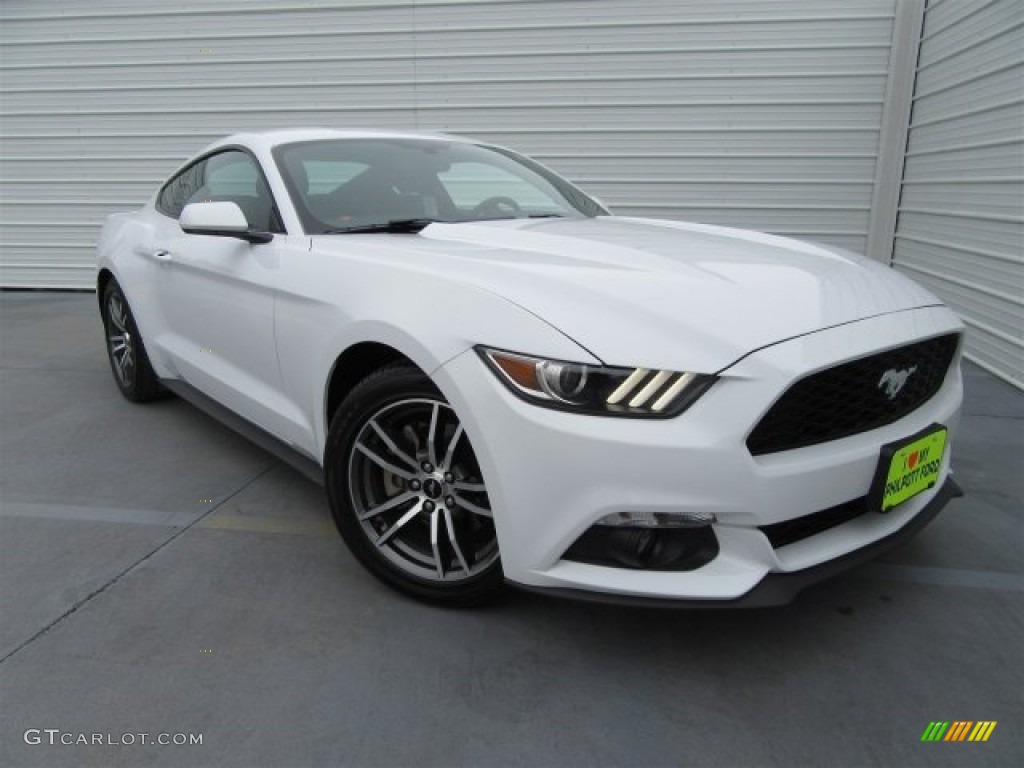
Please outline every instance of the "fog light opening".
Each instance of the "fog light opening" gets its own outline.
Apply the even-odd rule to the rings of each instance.
[[[619,512],[602,518],[582,535],[565,553],[564,559],[591,564],[641,570],[672,571],[688,571],[697,569],[714,559],[720,549],[711,524],[715,519],[713,515],[702,513],[655,513]]]

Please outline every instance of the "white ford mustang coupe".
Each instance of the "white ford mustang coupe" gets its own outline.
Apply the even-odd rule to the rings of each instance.
[[[950,477],[950,449],[962,398],[959,358],[962,324],[936,297],[886,266],[832,248],[723,227],[613,216],[603,205],[537,162],[501,147],[438,135],[304,130],[235,135],[214,143],[172,175],[141,210],[109,216],[98,246],[98,297],[114,379],[125,398],[144,402],[169,389],[224,420],[324,483],[337,528],[355,557],[378,578],[414,596],[451,604],[473,604],[495,595],[504,583],[582,597],[686,605],[766,605],[786,602],[807,585],[884,551],[922,528],[959,490]]]

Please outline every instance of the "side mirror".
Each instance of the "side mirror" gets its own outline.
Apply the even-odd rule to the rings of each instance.
[[[183,231],[189,234],[196,234],[212,236],[233,237],[252,243],[267,243],[273,239],[271,233],[252,231],[242,210],[235,202],[200,202],[186,205],[179,217],[179,223]]]

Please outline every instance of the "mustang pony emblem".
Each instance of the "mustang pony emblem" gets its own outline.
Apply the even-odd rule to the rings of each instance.
[[[884,394],[892,401],[899,393],[905,385],[910,376],[918,369],[916,365],[909,368],[900,370],[894,368],[886,370],[883,374],[877,385],[879,389],[884,389]]]

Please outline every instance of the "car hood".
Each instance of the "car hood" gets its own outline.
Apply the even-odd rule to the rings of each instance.
[[[503,297],[549,323],[607,364],[717,372],[755,349],[829,327],[888,313],[941,303],[932,294],[886,266],[841,250],[748,231],[703,225],[619,217],[601,217],[590,219],[538,219],[431,225],[417,234],[315,236],[314,248],[350,254],[449,276]]]

